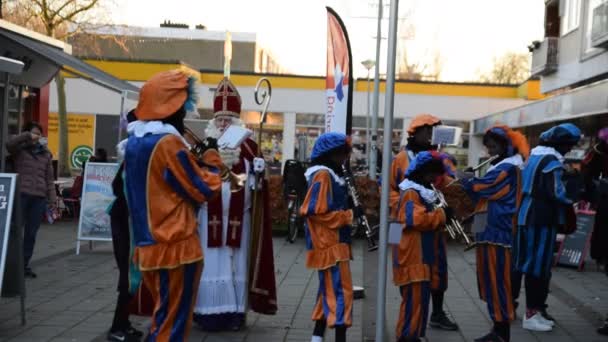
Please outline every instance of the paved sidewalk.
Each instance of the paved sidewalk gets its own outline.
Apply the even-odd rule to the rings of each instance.
[[[540,341],[554,342],[569,341],[589,342],[594,341],[608,341],[608,337],[596,334],[595,330],[601,323],[602,313],[608,313],[605,309],[608,302],[608,278],[602,273],[595,272],[594,265],[586,272],[579,272],[569,269],[555,268],[551,288],[551,293],[548,300],[549,311],[556,319],[556,326],[551,333],[533,333],[523,329],[521,319],[525,309],[525,291],[522,286],[522,292],[519,302],[521,303],[517,313],[518,318],[511,326],[511,340],[515,342]],[[444,304],[447,310],[461,327],[459,332],[448,332],[427,327],[427,336],[430,341],[472,341],[476,338],[485,335],[491,327],[486,304],[479,299],[475,272],[475,255],[473,251],[464,253],[460,245],[452,243],[448,251],[449,275],[449,285]],[[400,296],[396,287],[392,286],[389,279],[387,291],[387,325],[389,340],[394,342],[396,318],[399,308]]]
[[[75,256],[76,223],[63,223],[41,228],[33,263],[39,278],[27,281],[27,326],[20,326],[18,298],[0,298],[0,341],[103,341],[112,318],[115,304],[117,271],[109,243],[96,243],[92,251],[84,247],[79,256]],[[276,316],[248,315],[249,327],[241,332],[208,334],[194,328],[188,341],[309,341],[313,325],[310,318],[318,283],[316,274],[305,268],[303,238],[292,245],[277,237],[274,241],[279,310]],[[608,338],[597,335],[595,330],[608,310],[608,278],[591,264],[585,272],[562,268],[555,268],[548,310],[557,318],[557,327],[552,333],[531,333],[522,329],[520,319],[513,323],[512,334],[514,342],[541,341],[608,341]],[[462,327],[460,332],[444,332],[428,328],[427,337],[432,341],[470,341],[486,332],[490,327],[485,304],[478,299],[475,275],[475,261],[473,252],[463,253],[460,245],[454,243],[449,245],[449,288],[446,298],[446,309]],[[354,312],[354,327],[348,331],[348,341],[373,341],[375,326],[375,285],[368,282],[375,281],[377,270],[377,252],[364,254],[364,241],[358,241],[354,248],[355,260],[351,263],[355,285],[366,283],[366,299],[355,301]],[[389,272],[387,299],[387,334],[392,337],[400,299],[396,288],[391,285]],[[144,330],[150,320],[136,317],[135,323]],[[329,330],[325,341],[333,341],[333,332]],[[518,315],[524,314],[521,306]]]
[[[73,242],[66,246],[70,253],[61,252],[59,258],[46,255],[36,267],[37,279],[27,280],[27,325],[22,327],[18,318],[19,308],[18,298],[0,298],[0,341],[103,341],[112,319],[116,297],[116,288],[117,271],[109,243],[97,243],[93,250],[84,249],[79,256],[74,255]],[[207,334],[194,327],[188,341],[309,341],[313,325],[310,318],[318,285],[316,274],[306,269],[304,263],[304,244],[301,238],[296,244],[286,243],[283,238],[275,238],[274,242],[279,311],[276,316],[248,315],[248,329],[233,333]],[[353,249],[355,257],[351,267],[355,284],[362,284],[362,243],[357,243]],[[348,332],[348,341],[361,341],[361,325],[356,323]],[[362,301],[355,301],[353,321],[361,322]],[[146,329],[149,320],[145,318],[135,318],[134,323],[141,329]]]

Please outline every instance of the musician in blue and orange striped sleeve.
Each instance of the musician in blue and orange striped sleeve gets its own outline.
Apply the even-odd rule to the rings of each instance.
[[[335,328],[336,342],[346,342],[346,329],[352,325],[353,291],[350,267],[351,253],[351,224],[353,216],[352,210],[348,209],[347,190],[341,167],[347,159],[351,149],[350,142],[344,134],[332,132],[321,135],[316,141],[311,154],[311,166],[305,173],[308,184],[308,191],[300,211],[305,220],[306,246],[307,250],[306,261],[307,267],[318,271],[320,285],[312,318],[316,322],[312,338],[313,342],[322,342],[326,326]]]
[[[222,177],[217,171],[222,164],[219,154],[210,144],[199,161],[191,152],[183,136],[186,110],[196,110],[194,94],[196,90],[193,79],[179,70],[157,73],[141,88],[139,101],[135,114],[138,120],[129,124],[124,166],[126,194],[133,231],[134,259],[142,273],[143,282],[152,295],[155,305],[151,328],[146,341],[186,341],[192,321],[192,314],[203,264],[203,256],[197,230],[197,206],[213,197],[221,188]]]
[[[400,197],[397,203],[397,208],[392,212],[397,214],[392,217],[391,232],[395,229],[400,236],[399,241],[394,240],[393,251],[393,283],[400,288],[402,299],[397,326],[396,335],[398,341],[420,341],[420,337],[425,336],[431,292],[432,268],[437,254],[435,242],[437,231],[445,225],[446,219],[452,216],[452,210],[448,208],[434,208],[437,201],[437,195],[430,186],[445,174],[445,167],[440,154],[434,151],[419,152],[405,173],[407,178],[400,183]]]
[[[437,146],[431,144],[433,127],[443,124],[437,116],[429,114],[419,114],[413,118],[407,130],[408,137],[404,140],[408,143],[394,158],[391,165],[391,170],[389,203],[391,210],[396,209],[400,194],[399,185],[406,177],[405,174],[410,164],[416,157],[418,153],[431,150],[436,150]],[[432,312],[430,321],[430,325],[433,327],[451,331],[458,330],[458,326],[446,313],[443,308],[444,299],[444,295],[447,290],[448,282],[447,248],[445,234],[436,234],[435,238],[436,252],[435,264],[431,267],[432,277],[431,284]],[[450,159],[447,154],[442,154],[442,158],[446,167],[446,171],[454,170],[454,161]],[[450,178],[447,174],[443,178]],[[396,215],[391,211],[391,215]],[[443,182],[446,184],[450,182]]]
[[[512,295],[511,270],[511,248],[516,215],[518,207],[520,186],[520,169],[529,154],[530,149],[525,137],[519,132],[513,130],[506,126],[494,126],[487,131],[483,138],[483,143],[491,156],[499,156],[494,161],[484,177],[461,180],[465,190],[477,204],[477,208],[485,208],[487,212],[487,219],[483,230],[475,234],[478,287],[480,298],[486,302],[490,317],[493,322],[493,327],[491,332],[475,340],[477,342],[506,342],[510,340],[510,323],[514,318],[514,308]]]

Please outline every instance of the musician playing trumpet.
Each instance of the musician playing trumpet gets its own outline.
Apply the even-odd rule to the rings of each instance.
[[[407,138],[403,139],[404,145],[402,149],[394,158],[391,165],[390,190],[389,202],[391,210],[396,210],[400,192],[399,185],[406,178],[406,172],[412,161],[423,151],[436,150],[437,146],[432,145],[432,137],[433,127],[443,124],[437,116],[429,114],[420,114],[413,118],[407,130]],[[434,243],[436,252],[435,261],[431,268],[432,275],[431,284],[432,310],[430,325],[435,328],[454,331],[458,330],[458,326],[447,314],[443,308],[444,297],[448,286],[448,271],[446,238],[444,234],[436,234]],[[445,180],[447,174],[437,178],[437,185],[447,183]],[[444,164],[448,164],[450,160],[442,157]]]
[[[511,249],[518,205],[520,170],[530,151],[526,138],[519,132],[513,130],[506,126],[495,126],[487,130],[483,138],[483,143],[491,156],[498,156],[491,162],[491,166],[484,177],[460,180],[469,196],[476,202],[477,219],[487,219],[481,223],[483,230],[475,233],[478,290],[481,299],[486,302],[490,317],[493,322],[493,328],[488,334],[475,340],[477,342],[506,342],[510,340],[510,323],[514,318],[514,312],[511,283]],[[487,216],[480,213],[487,213]]]
[[[398,241],[393,242],[393,284],[399,287],[402,299],[397,325],[396,335],[399,342],[410,342],[419,341],[425,334],[428,316],[428,310],[432,288],[432,269],[436,263],[438,253],[435,241],[440,229],[453,217],[453,211],[450,207],[438,207],[438,193],[433,190],[433,183],[445,174],[445,167],[441,155],[435,151],[419,152],[416,157],[410,164],[405,174],[407,178],[399,184],[400,194],[394,214],[391,218],[391,236],[401,236]],[[397,234],[392,234],[395,227]]]
[[[221,188],[221,179],[217,169],[222,164],[218,151],[211,148],[201,152],[201,161],[191,153],[183,136],[186,111],[196,110],[196,92],[195,79],[178,70],[157,73],[142,86],[135,115],[139,121],[129,124],[129,137],[127,141],[124,166],[126,195],[133,233],[134,259],[142,273],[144,285],[151,291],[155,306],[153,321],[146,341],[163,341],[186,340],[192,321],[192,311],[203,261],[203,256],[197,231],[197,206],[213,198]],[[198,164],[202,161],[208,166],[202,167]]]

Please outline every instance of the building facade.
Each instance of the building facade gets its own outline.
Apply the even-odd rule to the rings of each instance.
[[[241,117],[251,129],[257,130],[260,107],[254,100],[254,87],[260,77],[268,77],[272,84],[273,92],[263,138],[263,148],[266,158],[276,170],[284,160],[294,158],[296,150],[306,149],[309,155],[314,141],[323,131],[325,108],[325,77],[232,72],[231,79],[237,87],[243,100]],[[440,117],[445,123],[463,127],[465,133],[461,147],[453,151],[463,158],[462,165],[466,164],[466,151],[468,143],[469,123],[482,113],[493,112],[525,104],[540,97],[538,81],[531,81],[519,87],[500,85],[397,81],[395,89],[395,130],[391,133],[397,149],[404,127],[408,127],[410,118],[420,113],[432,113]],[[94,136],[93,143],[96,148],[104,147],[113,155],[118,136],[120,95],[101,89],[96,89],[80,79],[71,78],[66,81],[67,107],[75,122],[94,117],[87,134]],[[85,60],[86,62],[136,86],[140,86],[156,72],[178,68],[189,68],[185,63],[168,63],[126,60],[101,61],[97,60]],[[367,79],[357,79],[354,84],[353,101],[353,141],[359,147],[355,154],[361,156],[365,151],[367,119],[371,104],[367,103]],[[224,75],[218,71],[200,71],[199,98],[199,111],[204,128],[204,121],[212,117],[212,101],[215,88]],[[384,95],[385,83],[381,82],[379,121],[378,126],[382,135],[384,109]],[[57,108],[56,94],[51,86],[50,109],[52,117]],[[126,100],[125,110],[135,107],[136,102]],[[73,135],[82,134],[75,129]],[[190,72],[198,72],[191,68]],[[202,132],[203,128],[196,130]]]
[[[164,22],[159,28],[147,27],[130,27],[126,26],[110,27],[84,33],[77,34],[69,38],[69,42],[73,47],[73,54],[83,59],[155,61],[163,63],[180,61],[189,65],[198,70],[222,70],[224,66],[224,42],[226,38],[226,32],[216,31],[209,31],[203,26],[198,26],[192,29],[185,25]],[[232,47],[231,70],[241,72],[281,73],[286,72],[268,50],[258,43],[256,33],[244,33],[237,32],[231,33]]]
[[[580,158],[593,142],[595,136],[600,128],[608,126],[608,0],[547,0],[545,15],[545,36],[542,41],[535,41],[529,46],[532,56],[532,76],[540,79],[540,90],[546,97],[542,100],[505,110],[486,114],[473,122],[473,138],[471,144],[471,155],[481,155],[481,136],[487,128],[496,123],[502,123],[519,128],[528,136],[532,145],[537,144],[539,134],[552,125],[562,122],[572,122],[581,128],[585,136],[579,147],[571,153],[571,158]]]

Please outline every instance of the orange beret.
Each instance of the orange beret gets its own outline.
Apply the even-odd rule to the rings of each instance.
[[[433,126],[441,123],[441,120],[437,117],[434,116],[430,114],[422,114],[415,116],[412,120],[407,130],[407,133],[411,135],[415,133],[416,129],[417,129],[426,125]]]
[[[179,108],[183,106],[188,96],[188,75],[179,70],[172,70],[158,73],[153,76],[142,86],[139,97],[139,101],[135,111],[136,117],[140,120],[149,121],[165,119],[176,112]]]

